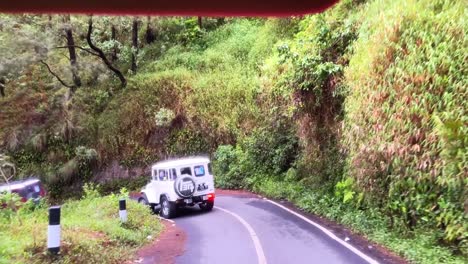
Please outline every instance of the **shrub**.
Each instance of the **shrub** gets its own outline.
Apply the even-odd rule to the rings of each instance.
[[[131,257],[137,248],[148,241],[147,236],[156,236],[162,228],[161,222],[155,220],[148,207],[131,200],[127,200],[128,221],[122,225],[118,216],[118,202],[120,197],[128,195],[124,189],[119,195],[101,196],[95,186],[87,184],[84,188],[84,195],[80,200],[68,201],[61,206],[61,223],[62,231],[61,254],[54,256],[47,254],[46,249],[47,211],[48,207],[44,204],[34,207],[30,207],[26,203],[11,217],[1,214],[5,211],[0,209],[0,263],[114,263],[124,261]],[[0,203],[6,198],[0,195]]]
[[[169,109],[165,108],[160,108],[158,112],[155,115],[155,119],[156,125],[160,127],[169,126],[174,119],[175,117],[175,115],[173,111]]]
[[[213,163],[213,167],[215,178],[215,183],[217,187],[229,189],[237,189],[241,188],[245,186],[245,177],[247,176],[241,168],[244,154],[241,150],[230,145],[222,145],[224,146],[219,146],[214,155]]]
[[[287,171],[294,163],[298,154],[298,140],[294,132],[294,127],[289,123],[281,121],[276,121],[273,126],[262,127],[254,130],[252,134],[247,137],[242,141],[241,146],[245,153],[247,162],[251,163],[248,169],[254,174],[257,172],[260,173],[275,175],[279,175]]]

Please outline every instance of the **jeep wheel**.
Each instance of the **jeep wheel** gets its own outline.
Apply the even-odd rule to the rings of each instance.
[[[148,205],[148,201],[143,197],[141,197],[140,199],[139,197],[138,203],[145,205]]]
[[[200,203],[199,206],[202,211],[206,211],[207,212],[212,210],[214,206],[214,202],[203,202],[205,203]]]
[[[161,200],[161,206],[160,213],[161,217],[168,219],[174,217],[176,212],[176,208],[175,204],[169,201],[166,197],[162,197]]]
[[[147,201],[146,195],[144,195],[138,199],[138,203],[145,205],[146,205],[150,208],[153,213],[155,212],[155,208],[153,204],[149,204],[148,199]]]

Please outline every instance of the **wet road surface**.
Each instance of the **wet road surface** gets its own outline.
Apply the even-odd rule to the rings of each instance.
[[[223,263],[228,264],[233,263],[254,264],[317,263],[348,263],[355,264],[373,262],[370,257],[353,252],[343,241],[339,242],[328,235],[324,231],[296,215],[266,200],[258,198],[247,198],[232,196],[217,196],[215,202],[215,208],[210,212],[206,213],[199,211],[198,207],[183,209],[174,220],[177,226],[186,232],[187,236],[184,253],[176,258],[176,264],[214,264]]]

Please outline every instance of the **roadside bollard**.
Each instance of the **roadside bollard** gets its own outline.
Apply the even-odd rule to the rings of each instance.
[[[126,200],[124,199],[120,199],[119,202],[119,214],[121,222],[125,223],[126,221],[127,223],[127,217],[126,204]]]
[[[48,251],[53,254],[57,254],[60,250],[60,243],[61,231],[60,220],[61,210],[60,206],[54,206],[49,208],[49,217],[48,236],[47,243]]]

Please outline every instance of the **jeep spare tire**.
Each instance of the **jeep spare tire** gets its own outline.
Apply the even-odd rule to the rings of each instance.
[[[182,175],[181,177],[177,178],[174,184],[174,187],[176,194],[183,198],[190,198],[194,194],[196,186],[194,179],[189,175]]]

